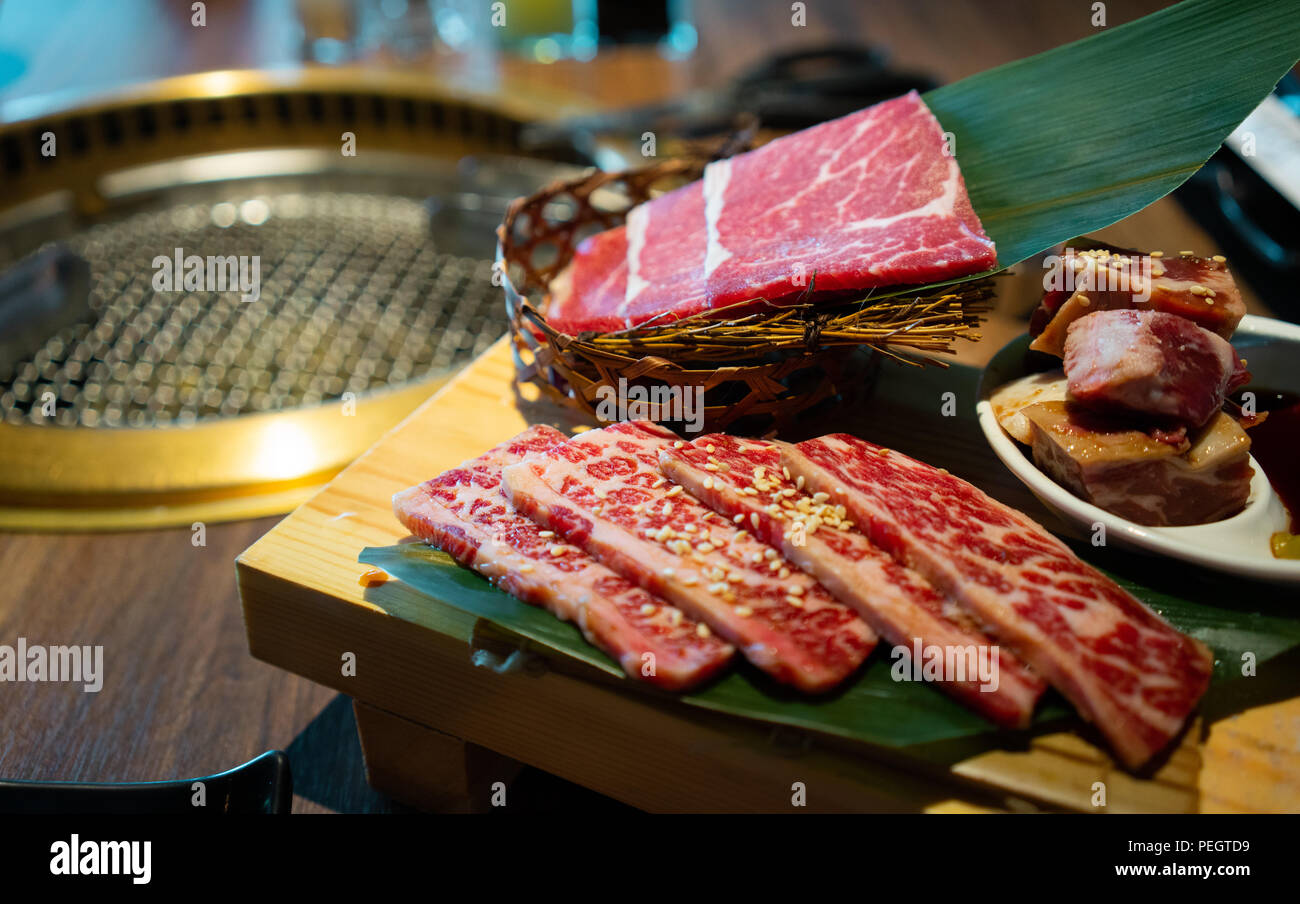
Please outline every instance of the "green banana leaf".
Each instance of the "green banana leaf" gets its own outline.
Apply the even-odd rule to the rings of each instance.
[[[1053,50],[980,73],[923,95],[944,128],[955,135],[955,150],[975,211],[998,249],[999,263],[1007,267],[1054,245],[1110,225],[1166,195],[1194,173],[1300,58],[1300,17],[1292,0],[1187,0],[1172,7]]]
[[[1187,0],[1172,8],[1044,54],[1009,64],[928,93],[924,99],[956,140],[956,151],[975,209],[998,246],[1000,264],[1010,265],[1065,240],[1106,227],[1170,192],[1195,171],[1300,57],[1300,19],[1288,3],[1265,0]],[[1206,642],[1216,653],[1215,683],[1200,709],[1211,718],[1293,694],[1300,685],[1300,615],[1286,590],[1206,573],[1154,558],[1080,547],[1079,554],[1100,567],[1180,629]],[[858,675],[830,697],[810,699],[781,688],[744,663],[679,703],[894,748],[937,746],[952,742],[992,745],[1000,736],[992,725],[925,684],[892,681],[889,657],[877,653]],[[651,693],[583,639],[574,627],[508,596],[446,556],[419,543],[363,550],[359,561],[384,569],[432,598],[490,621],[546,655],[566,657],[623,680],[630,691]],[[917,422],[945,390],[973,400],[977,370],[957,367],[909,372],[906,379],[886,374],[866,410],[874,439],[959,473],[1007,501],[1004,470],[991,454],[980,456],[961,444],[933,440],[945,431],[978,431],[970,414],[926,426],[929,440],[920,447]],[[1051,694],[1037,713],[1036,729],[1058,728],[1074,719],[1065,703]],[[1242,659],[1249,654],[1257,664],[1260,677],[1242,677]],[[840,422],[829,429],[853,429]]]

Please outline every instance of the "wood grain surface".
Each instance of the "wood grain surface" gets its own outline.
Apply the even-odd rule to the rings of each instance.
[[[248,655],[233,575],[235,555],[275,524],[275,518],[208,527],[206,548],[192,547],[188,529],[124,534],[0,535],[0,562],[6,578],[0,593],[0,643],[23,636],[34,642],[104,644],[108,678],[97,696],[52,685],[0,685],[0,774],[7,778],[80,780],[161,779],[196,775],[228,768],[271,747],[289,749],[299,792],[296,810],[390,810],[393,804],[365,788],[351,707],[337,692],[256,661]],[[865,41],[887,47],[895,64],[951,80],[1094,33],[1089,3],[1078,0],[957,4],[944,0],[812,0],[806,28],[791,28],[785,0],[696,2],[700,49],[685,63],[667,63],[651,51],[627,49],[602,54],[594,63],[543,66],[503,57],[497,65],[502,92],[535,83],[570,92],[595,106],[612,107],[672,97],[687,89],[719,85],[769,53],[834,41]],[[209,26],[199,30],[188,26],[188,4],[78,2],[0,7],[0,47],[22,51],[26,70],[0,90],[0,116],[13,117],[33,97],[105,90],[123,83],[199,70],[289,64],[297,53],[286,5],[237,0],[208,4]],[[1169,246],[1207,248],[1207,239],[1174,202],[1166,199],[1116,228],[1160,237]],[[997,321],[984,344],[967,348],[964,360],[985,360],[1019,324]],[[1111,1],[1107,5],[1110,26],[1139,17],[1167,3]],[[566,785],[543,785],[536,798],[565,808],[590,796]],[[87,53],[88,35],[100,46],[133,47],[132,53]],[[448,447],[439,453],[449,460],[480,450]],[[1240,791],[1223,787],[1224,807],[1240,802]],[[438,74],[437,61],[420,64]]]

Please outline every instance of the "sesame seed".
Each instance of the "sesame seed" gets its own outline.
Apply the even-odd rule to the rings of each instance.
[[[521,565],[519,569],[520,572],[525,573],[531,572],[534,570],[534,566],[530,563],[526,563]]]
[[[782,470],[786,480],[791,480],[791,475],[788,467],[783,466]]]
[[[554,557],[558,557],[563,555],[565,551],[564,547],[558,546],[550,546],[549,551],[550,555]]]
[[[805,483],[805,479],[803,475],[799,475],[796,481],[796,486],[798,490],[802,490]]]
[[[707,444],[705,448],[706,452],[712,454],[715,450],[715,446],[712,444]]]
[[[1190,289],[1191,293],[1195,295],[1202,296],[1206,295],[1207,291],[1205,287],[1198,284],[1193,284]]]
[[[1149,256],[1153,258],[1158,258],[1163,257],[1163,251],[1153,251],[1149,252]]]
[[[712,477],[706,477],[703,482],[703,486],[705,490],[710,490],[714,487],[714,482]]]
[[[705,541],[696,546],[697,551],[701,553],[709,553],[715,549],[714,545],[710,542]]]
[[[653,615],[656,611],[656,606],[647,603],[642,605],[639,610],[641,615],[646,616]]]
[[[796,608],[803,608],[804,603],[799,597],[791,595],[786,597],[786,602]]]
[[[750,522],[754,530],[758,530],[760,528],[761,522],[760,516],[756,513],[751,513],[750,518]]]
[[[685,443],[681,441],[674,441],[674,448],[680,449],[684,447]]]
[[[763,555],[765,559],[773,560],[777,558],[778,554],[775,549],[769,548],[764,551]]]
[[[707,470],[715,472],[719,470],[719,466],[716,464],[710,462],[705,465],[705,467]]]
[[[728,589],[727,588],[726,584],[720,581],[708,585],[706,589],[711,594],[717,595]]]
[[[729,583],[739,583],[743,581],[743,575],[737,572],[730,572],[726,578]]]
[[[753,609],[747,606],[738,606],[733,610],[737,616],[744,617],[749,617],[753,615]]]
[[[673,568],[670,567],[662,569],[661,574],[663,577],[670,578],[674,576],[675,572]]]
[[[1216,262],[1221,263],[1226,263],[1226,257],[1219,255],[1214,255],[1211,259]]]
[[[683,617],[681,611],[676,609],[672,609],[669,616],[671,625],[675,627],[679,626]]]
[[[887,457],[890,453],[890,449],[883,447],[877,450],[878,455],[882,457]],[[1086,297],[1083,301],[1087,302]]]
[[[683,488],[679,485],[675,485],[666,494],[667,498],[671,498],[677,495],[682,492]]]
[[[763,554],[760,552],[755,552],[750,557],[751,561],[757,564],[761,563],[763,560]]]
[[[696,632],[699,637],[704,638],[709,637],[711,632],[706,624],[700,623],[697,627]]]
[[[743,522],[745,515],[742,513],[734,516],[733,519],[733,523],[739,524],[739,523]]]
[[[814,494],[812,498],[814,502],[819,503],[826,502],[830,498],[829,494],[823,492],[819,492]]]
[[[680,579],[682,584],[686,586],[692,586],[698,583],[698,576],[687,574]]]
[[[777,571],[781,568],[781,563],[777,560],[770,561],[768,566],[770,571]]]
[[[795,586],[797,587],[793,587],[788,591],[790,595],[797,596],[802,596],[804,592],[804,588],[800,586]]]
[[[778,576],[783,579],[789,577],[790,573],[789,569],[784,567],[779,570]]]
[[[550,538],[555,536],[554,532],[550,530],[544,530],[540,531],[538,536],[544,538]]]

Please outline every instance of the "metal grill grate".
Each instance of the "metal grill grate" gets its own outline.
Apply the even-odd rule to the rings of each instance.
[[[90,228],[63,243],[91,266],[90,318],[51,336],[37,353],[0,373],[0,418],[9,423],[96,427],[148,427],[288,409],[399,385],[451,369],[486,349],[504,331],[499,288],[492,285],[490,262],[437,251],[429,235],[429,210],[418,200],[378,194],[313,192],[234,197],[215,203],[187,203],[139,213]],[[153,290],[155,256],[172,256],[177,246],[187,255],[257,255],[260,260],[260,300],[244,303],[235,292],[158,293]],[[55,417],[41,414],[48,392],[55,398]]]

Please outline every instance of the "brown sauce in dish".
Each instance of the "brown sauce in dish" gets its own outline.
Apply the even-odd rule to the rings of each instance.
[[[1251,452],[1262,468],[1290,516],[1289,529],[1292,534],[1300,534],[1300,468],[1297,464],[1297,458],[1300,454],[1300,394],[1267,390],[1246,390],[1254,393],[1256,411],[1267,412],[1267,418],[1247,431],[1252,443]],[[1240,393],[1233,399],[1240,405],[1241,397]]]

